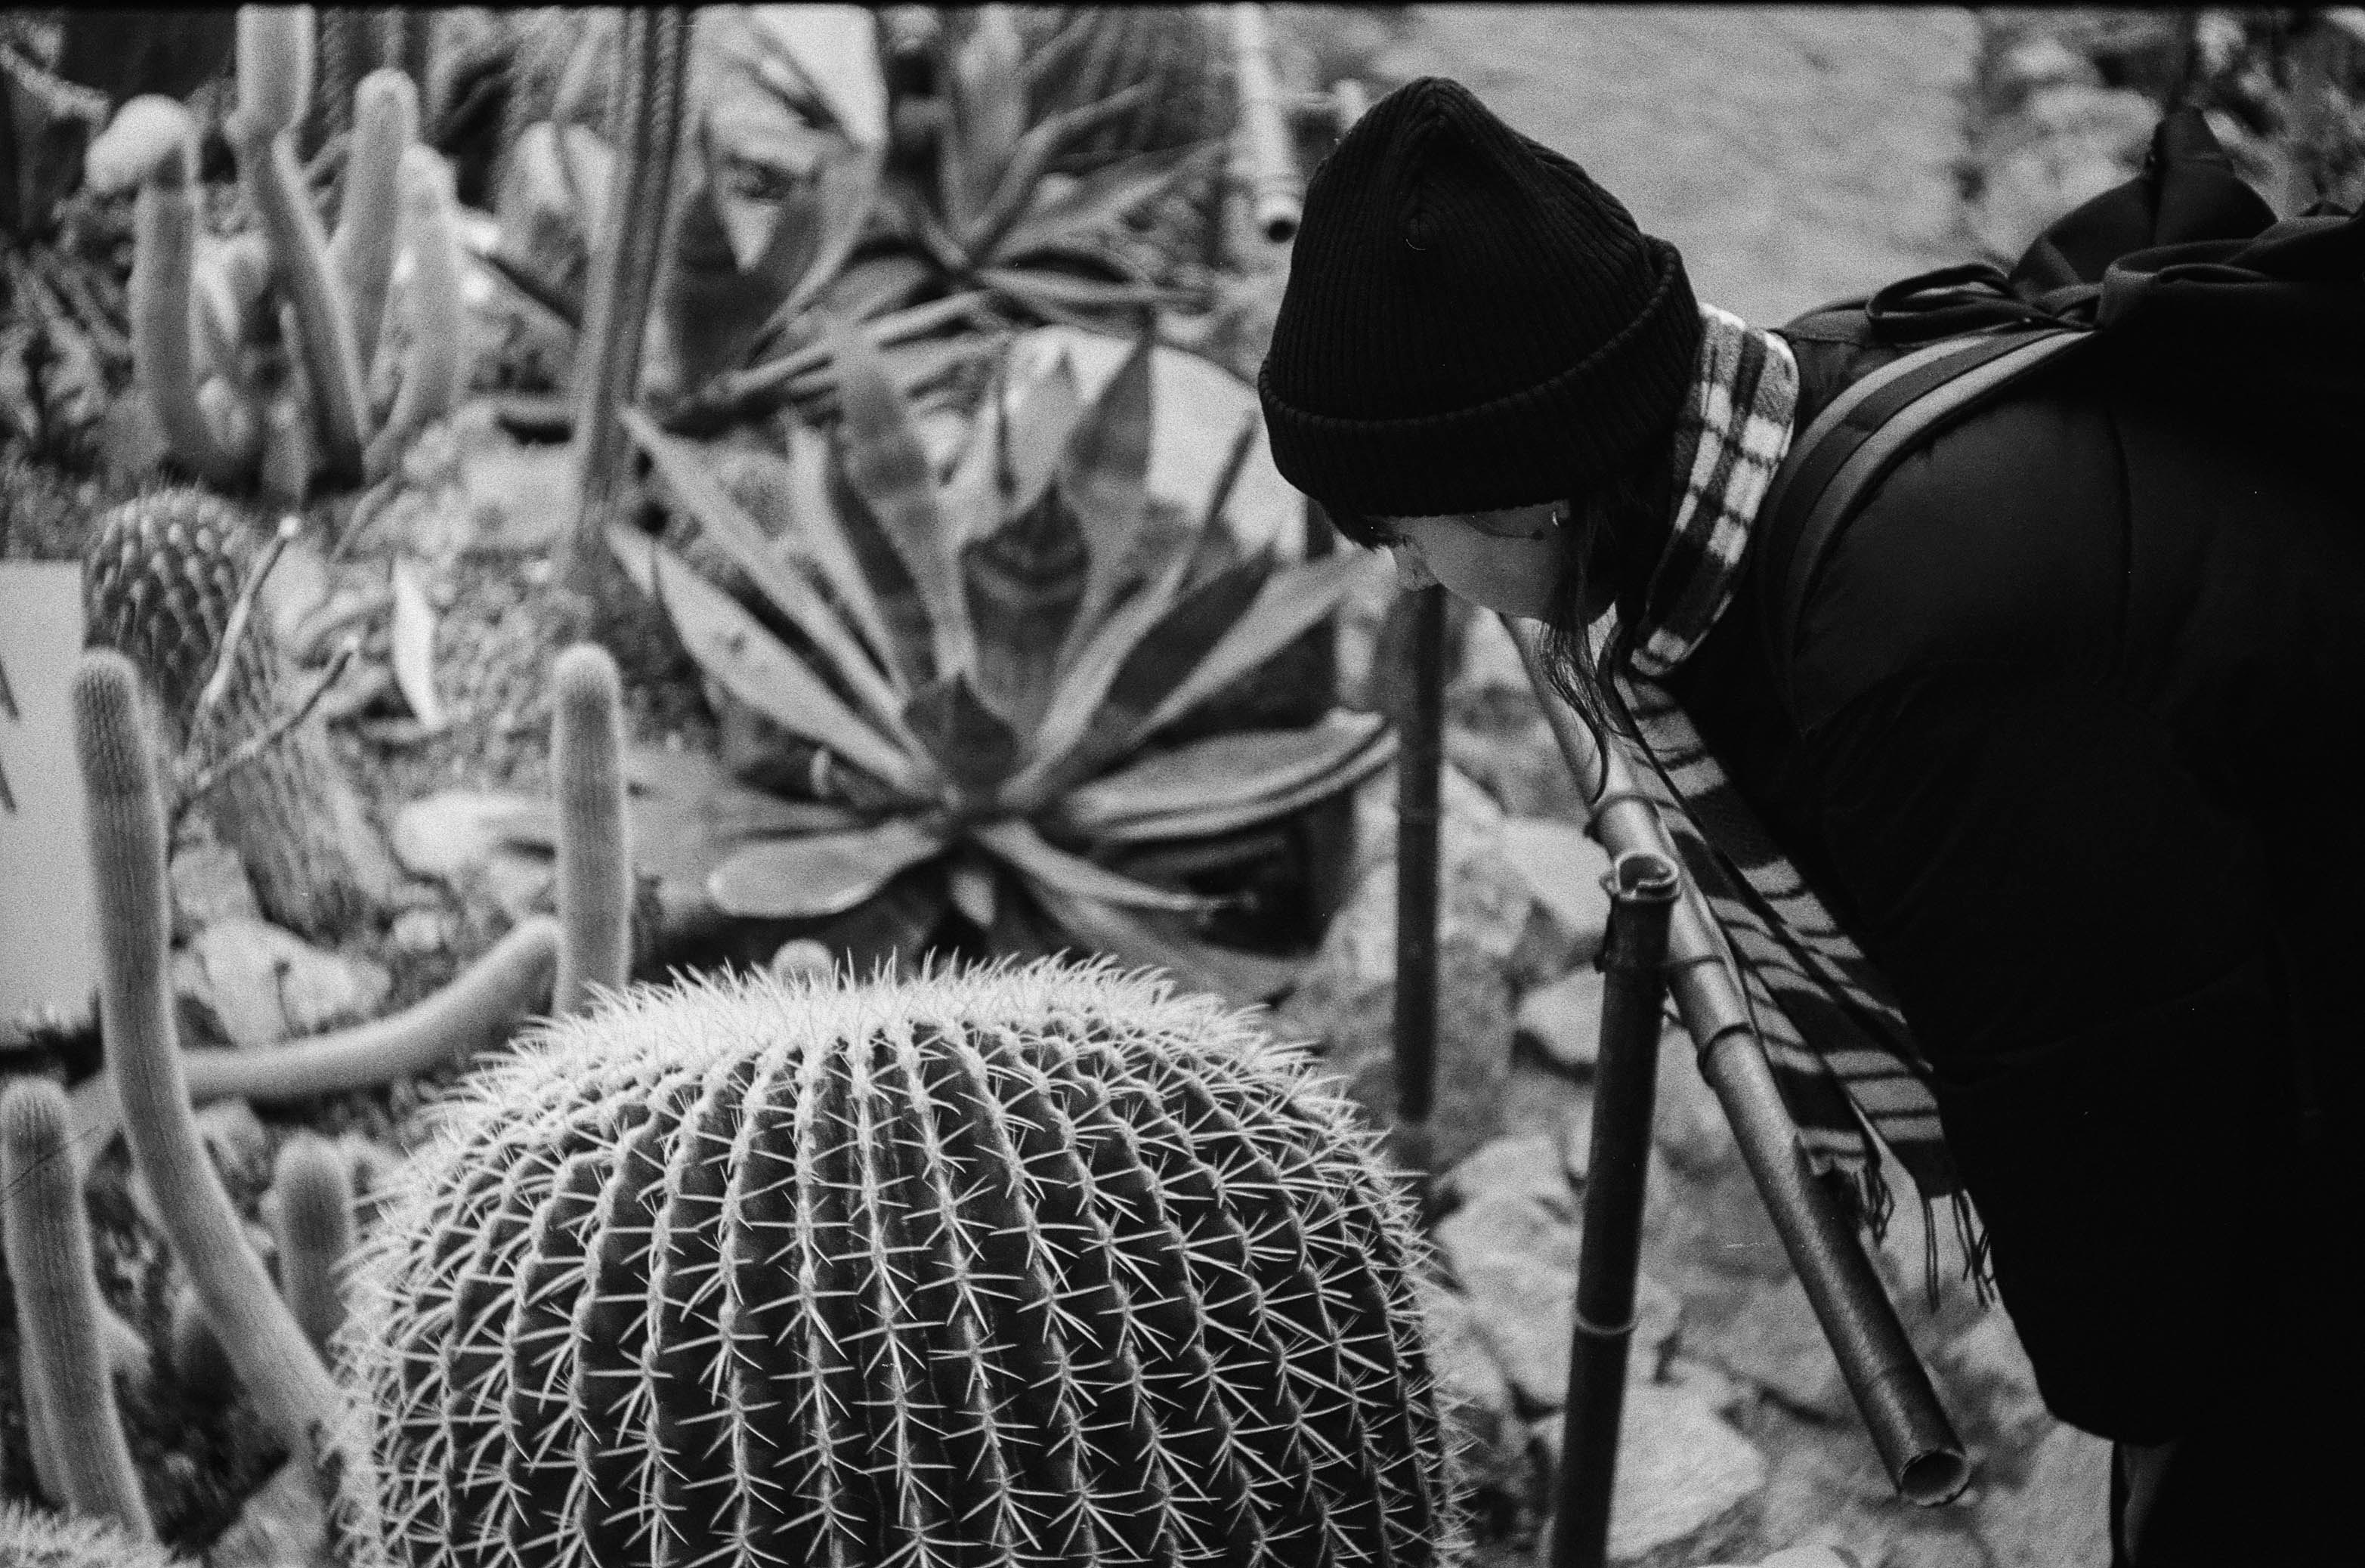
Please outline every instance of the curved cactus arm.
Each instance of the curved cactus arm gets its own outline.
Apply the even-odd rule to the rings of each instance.
[[[401,199],[406,241],[412,261],[407,294],[409,318],[409,343],[399,390],[385,425],[372,442],[366,465],[373,479],[393,470],[408,440],[456,407],[465,390],[469,370],[462,296],[463,269],[454,218],[452,176],[448,163],[430,147],[412,146],[401,160]]]
[[[336,1144],[305,1132],[282,1146],[275,1166],[274,1228],[278,1246],[282,1294],[307,1337],[323,1357],[345,1314],[339,1272],[354,1239],[353,1180],[348,1160]]]
[[[314,402],[331,474],[347,483],[361,478],[371,422],[353,311],[330,262],[328,239],[296,153],[293,134],[304,113],[312,74],[314,40],[310,7],[248,6],[238,11],[238,107],[228,126],[245,184],[271,245],[275,275],[294,311],[305,374]]]
[[[24,1337],[35,1442],[49,1449],[48,1480],[61,1490],[65,1506],[76,1513],[112,1518],[143,1538],[153,1538],[153,1527],[123,1434],[104,1342],[103,1315],[78,1175],[67,1146],[69,1117],[62,1090],[44,1080],[25,1079],[11,1086],[0,1102],[0,1193],[5,1193],[6,1242],[19,1331]]]
[[[147,173],[136,198],[134,264],[129,292],[134,362],[140,386],[174,456],[209,482],[229,486],[251,466],[252,456],[221,437],[202,397],[192,289],[198,221],[193,126],[182,111],[182,137],[166,142]]]
[[[385,303],[398,250],[398,217],[402,210],[401,166],[416,140],[419,115],[417,88],[403,71],[388,67],[371,72],[355,91],[353,131],[336,228],[330,242],[330,256],[349,302],[364,383],[382,331]]]
[[[629,982],[632,953],[633,869],[625,812],[621,691],[614,660],[596,644],[581,644],[560,655],[554,676],[553,775],[558,810],[557,901],[563,935],[552,1011],[561,1018],[588,1009],[594,989],[621,991]]]
[[[617,151],[606,208],[612,217],[611,231],[594,254],[593,274],[575,373],[575,460],[579,510],[570,540],[570,576],[579,586],[593,579],[628,467],[629,449],[618,421],[618,410],[636,398],[647,319],[670,226],[670,198],[681,130],[690,25],[688,8],[666,6],[624,11],[611,140]]]
[[[536,916],[520,924],[447,986],[402,1013],[263,1052],[206,1050],[183,1053],[180,1061],[191,1105],[235,1096],[263,1104],[291,1103],[373,1086],[456,1062],[505,1042],[534,1010],[549,998],[560,945],[557,922]],[[84,1160],[104,1148],[121,1122],[110,1075],[101,1075],[73,1092],[73,1146]]]
[[[84,653],[73,689],[76,752],[86,796],[86,829],[97,919],[102,1024],[134,1161],[157,1201],[163,1227],[198,1291],[232,1363],[270,1426],[327,1482],[337,1466],[339,1441],[351,1418],[327,1369],[273,1287],[197,1133],[178,1046],[169,977],[169,918],[163,809],[132,666],[111,650]]]

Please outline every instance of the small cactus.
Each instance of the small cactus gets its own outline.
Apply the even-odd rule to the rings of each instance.
[[[532,1045],[462,1086],[432,1140],[392,1178],[389,1208],[356,1256],[342,1358],[369,1411],[386,1545],[398,1561],[448,1568],[589,1562],[1192,1562],[1257,1564],[1452,1562],[1463,1541],[1415,1291],[1423,1243],[1350,1109],[1241,1015],[1142,978],[1044,963],[865,986],[767,979],[637,989],[594,1015],[548,1024]]]
[[[79,1176],[67,1142],[68,1115],[63,1092],[45,1079],[23,1079],[0,1098],[0,1209],[5,1215],[6,1246],[27,1375],[27,1406],[36,1453],[47,1451],[43,1481],[74,1514],[115,1519],[135,1536],[152,1538],[153,1527],[123,1434],[110,1371],[104,1305],[99,1296]]]
[[[231,678],[210,717],[196,711],[245,575],[256,558],[260,533],[236,508],[198,489],[159,491],[122,503],[99,518],[83,559],[88,640],[129,655],[158,697],[165,741],[195,766],[208,766],[266,726],[292,696],[293,677],[271,633],[268,615],[251,616],[233,653]],[[316,715],[300,722],[252,761],[229,773],[206,806],[221,838],[238,851],[253,879],[259,902],[269,918],[311,937],[337,937],[368,917],[394,886],[393,866],[330,749],[325,728]]]
[[[381,67],[363,79],[353,97],[354,129],[335,232],[330,243],[331,256],[351,305],[357,349],[365,364],[374,353],[381,335],[386,297],[397,251],[396,218],[401,207],[401,165],[417,138],[419,117],[417,88],[402,71]]]
[[[350,1167],[341,1148],[316,1135],[299,1134],[282,1146],[276,1163],[273,1193],[273,1228],[277,1246],[282,1294],[305,1335],[323,1355],[345,1314],[340,1271],[353,1241],[353,1194]]]
[[[553,1013],[564,1017],[587,1009],[593,987],[620,991],[630,980],[633,873],[624,812],[621,697],[613,658],[594,644],[572,646],[560,655],[554,673],[553,775],[559,812],[557,902],[564,935]]]
[[[9,1568],[193,1568],[185,1560],[106,1519],[54,1516],[0,1497],[0,1563]]]
[[[199,1399],[217,1404],[227,1403],[237,1393],[237,1377],[194,1288],[183,1281],[175,1290],[169,1309],[167,1360],[178,1383]]]
[[[163,1228],[193,1281],[232,1365],[265,1419],[329,1492],[363,1499],[369,1489],[352,1470],[351,1408],[271,1283],[198,1135],[181,1058],[171,993],[163,810],[132,666],[120,655],[96,649],[84,654],[73,688],[76,757],[85,794],[85,825],[96,917],[101,1016],[113,1081],[135,1166],[157,1202]],[[340,1521],[366,1540],[375,1536],[364,1511]]]

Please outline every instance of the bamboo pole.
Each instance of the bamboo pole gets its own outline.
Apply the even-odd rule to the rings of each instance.
[[[1669,922],[1682,881],[1677,863],[1652,850],[1632,850],[1619,856],[1609,876],[1612,907],[1599,964],[1605,974],[1599,1058],[1561,1454],[1551,1540],[1551,1568],[1599,1568],[1605,1563],[1634,1307],[1666,971]]]
[[[1440,793],[1446,610],[1444,588],[1432,585],[1409,595],[1412,636],[1409,692],[1402,713],[1398,771],[1396,958],[1394,1032],[1396,1124],[1392,1133],[1401,1165],[1426,1177],[1431,1163],[1430,1117],[1435,1069]]]
[[[1957,1495],[1970,1476],[1965,1450],[1859,1241],[1822,1192],[1776,1084],[1737,978],[1728,965],[1705,899],[1687,879],[1671,918],[1668,954],[1670,986],[1707,1079],[1726,1113],[1749,1170],[1826,1335],[1871,1437],[1900,1495],[1921,1506],[1940,1505]],[[1506,617],[1544,715],[1596,820],[1596,833],[1613,857],[1643,848],[1673,859],[1676,853],[1652,803],[1638,793],[1621,758],[1606,749],[1551,686],[1533,627]]]

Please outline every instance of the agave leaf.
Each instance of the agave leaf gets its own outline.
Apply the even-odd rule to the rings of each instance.
[[[708,876],[706,891],[724,913],[749,918],[810,918],[840,913],[860,904],[903,870],[944,850],[946,839],[909,818],[891,818],[872,826],[844,831],[762,840],[737,849]]]
[[[1093,172],[1067,191],[1027,212],[1003,235],[993,252],[995,261],[1012,261],[1075,236],[1103,230],[1158,199],[1205,169],[1222,150],[1220,140],[1144,152]]]
[[[855,695],[868,719],[909,750],[918,744],[901,720],[902,700],[842,622],[800,573],[788,566],[716,476],[711,457],[689,443],[666,434],[640,410],[627,407],[619,410],[622,423],[651,458],[676,501],[756,585],[777,610],[815,644]]]
[[[1041,723],[1057,685],[1059,649],[1074,619],[1083,590],[1088,549],[1081,528],[1057,490],[1045,490],[1035,505],[987,536],[964,547],[962,557],[982,687],[1022,733],[1032,734]]]
[[[901,688],[915,684],[897,660],[901,646],[891,633],[878,596],[849,545],[832,502],[823,440],[799,426],[787,431],[789,512],[782,543],[791,543],[813,562],[872,650],[877,651],[891,679],[902,676]]]
[[[572,123],[560,126],[557,134],[558,162],[575,211],[580,214],[582,233],[588,253],[600,254],[612,238],[607,207],[616,154],[611,145],[588,128]]]
[[[1096,331],[1106,330],[1105,323],[1091,319],[1091,313],[1186,304],[1192,296],[1185,290],[1144,282],[1117,283],[1019,266],[991,266],[976,269],[975,281],[995,297],[1036,318]]]
[[[1284,567],[1268,579],[1247,611],[1232,623],[1222,638],[1136,729],[1133,740],[1144,739],[1257,666],[1324,619],[1365,581],[1391,569],[1379,552],[1339,553]]]
[[[1250,1006],[1268,1001],[1295,983],[1302,967],[1296,962],[1214,946],[1169,928],[1177,917],[1129,911],[1105,901],[1068,893],[1038,882],[1029,888],[1048,913],[1074,936],[1128,965],[1165,969],[1185,988],[1214,991],[1237,1006]]]
[[[1052,160],[1074,140],[1146,103],[1154,90],[1150,83],[1138,83],[1097,102],[1052,114],[1026,132],[1017,144],[991,195],[971,221],[955,223],[954,234],[970,256],[979,258],[1013,253],[1002,241],[1035,203]]]
[[[1026,104],[1023,43],[1007,6],[989,5],[971,12],[971,27],[952,60],[951,129],[939,143],[939,186],[943,210],[956,237],[966,237],[990,205],[1024,143]]]
[[[1022,750],[1022,742],[1010,724],[981,698],[963,671],[930,682],[911,699],[904,714],[905,721],[937,761],[943,773],[967,796],[985,798],[1010,774]]]
[[[843,468],[849,484],[902,566],[925,619],[937,676],[967,666],[968,624],[955,546],[936,512],[933,471],[902,396],[893,385],[881,353],[857,328],[840,322],[830,334],[842,411],[839,437]]]
[[[1173,601],[1186,562],[1177,559],[1164,576],[1144,588],[1082,639],[1078,653],[1067,667],[1037,728],[1028,765],[1004,791],[1004,799],[1021,812],[1037,809],[1048,797],[1047,783],[1053,768],[1061,765],[1086,741],[1098,711],[1129,658]]]
[[[1147,510],[1147,485],[1155,411],[1152,370],[1155,338],[1145,331],[1069,439],[1054,484],[1086,530],[1089,555],[1083,600],[1072,636],[1090,634],[1116,599],[1120,588],[1136,569],[1135,551]]]
[[[663,603],[676,630],[701,667],[734,697],[783,728],[823,745],[907,797],[927,801],[934,791],[924,763],[896,747],[859,718],[749,613],[655,541],[620,524],[610,531],[611,547],[637,584]]]
[[[1093,841],[1115,843],[1214,836],[1288,813],[1354,785],[1395,757],[1396,740],[1380,715],[1335,711],[1318,724],[1296,731],[1259,731],[1225,734],[1155,755],[1071,790],[1058,802],[1054,822],[1060,829]]]
[[[825,163],[816,179],[813,191],[812,221],[815,237],[813,252],[801,276],[774,314],[773,319],[785,322],[809,308],[821,292],[841,276],[868,224],[878,199],[884,156],[883,148],[865,148]]]
[[[1242,615],[1272,572],[1269,555],[1261,554],[1230,566],[1176,599],[1170,588],[1166,601],[1120,658],[1081,727],[1054,734],[1047,722],[1042,746],[1011,799],[1036,806],[1057,799],[1126,752],[1146,731],[1145,719]],[[1178,554],[1160,582],[1177,585],[1189,562]],[[1118,620],[1134,613],[1130,603]]]
[[[1017,817],[972,824],[968,831],[972,839],[1014,868],[1037,886],[1129,907],[1200,913],[1218,907],[1221,902],[1196,894],[1162,888],[1122,875],[1053,846],[1032,827]]]

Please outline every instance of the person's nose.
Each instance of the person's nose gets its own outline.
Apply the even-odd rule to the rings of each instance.
[[[1408,593],[1437,585],[1438,580],[1429,571],[1417,551],[1398,545],[1393,552],[1399,591]]]

